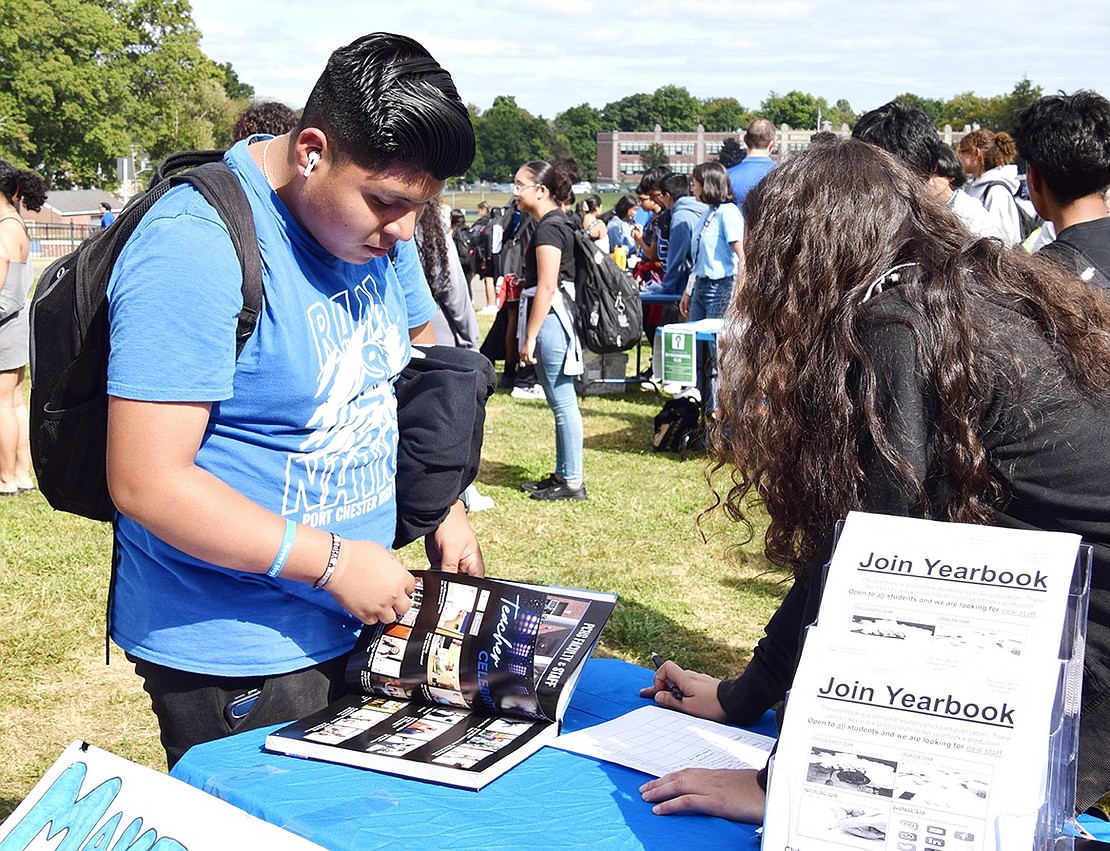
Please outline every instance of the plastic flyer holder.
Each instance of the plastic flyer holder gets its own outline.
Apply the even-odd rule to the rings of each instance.
[[[1093,553],[1090,545],[1082,544],[1076,559],[1060,650],[1063,667],[1056,698],[1053,730],[1050,745],[1046,801],[1041,812],[1040,848],[1056,851],[1071,851],[1075,846],[1074,824],[1082,682]]]
[[[947,824],[947,839],[964,841],[968,848],[1043,851],[1078,851],[1089,846],[1075,822],[1077,763],[1083,665],[1092,564],[1091,546],[1080,543],[1067,589],[1066,608],[1061,621],[1055,696],[1042,729],[1050,730],[1043,752],[1042,793],[1022,812],[995,811],[993,820],[980,821],[978,830]],[[815,794],[811,788],[821,761],[815,758],[799,761],[796,737],[792,747],[786,747],[790,765],[784,764],[784,739],[780,739],[777,758],[772,761],[772,776],[779,771],[781,793],[773,803],[769,794],[767,817],[781,823],[810,825],[807,831],[812,841],[818,834],[812,828],[814,811],[812,799],[821,794],[837,794],[823,789]],[[827,607],[824,600],[818,618],[805,629],[805,648],[826,661],[822,680],[830,688],[834,682],[848,683],[846,678],[830,681],[824,672],[837,672],[827,664],[836,657],[825,653],[830,642],[841,643],[837,636],[843,613],[821,625]],[[873,839],[892,839],[904,830],[913,835],[901,837],[912,843],[925,838],[922,830],[944,834],[943,815],[932,825],[907,822],[908,813],[890,811],[881,822],[876,813]],[[875,801],[885,794],[896,806],[901,798],[897,779],[891,792],[879,787],[876,774],[868,778]],[[876,657],[858,654],[853,671],[865,685]],[[822,597],[834,592],[829,583],[831,563],[825,565],[814,580],[821,583]],[[1030,687],[1053,669],[1052,659],[1042,659],[1041,672],[1029,681]],[[811,752],[828,756],[834,740],[816,741],[822,747]],[[814,711],[804,698],[794,694],[794,702],[803,708],[803,716]],[[831,833],[815,840],[814,848],[832,847]],[[843,770],[834,779],[825,781],[827,786],[844,785]],[[833,540],[839,545],[844,523],[837,524]],[[861,749],[846,747],[844,753],[858,755]],[[856,695],[845,688],[845,699],[849,701]],[[768,831],[765,825],[763,848],[767,848]],[[872,759],[872,765],[882,766],[882,759]],[[839,593],[843,593],[843,577],[840,573]],[[796,675],[793,691],[797,692],[800,682]],[[828,727],[817,727],[818,735],[824,734]],[[775,841],[781,840],[781,827],[776,832]],[[844,756],[833,754],[832,763]],[[797,737],[799,719],[794,718]],[[1039,766],[1029,765],[1034,773]],[[984,597],[980,602],[994,602]]]

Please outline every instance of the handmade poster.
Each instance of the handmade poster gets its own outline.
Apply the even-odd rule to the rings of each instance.
[[[265,848],[271,851],[322,851],[321,847],[171,777],[76,740],[62,754],[0,828],[0,851],[76,851],[80,849],[138,849],[145,851],[220,851],[230,848]]]

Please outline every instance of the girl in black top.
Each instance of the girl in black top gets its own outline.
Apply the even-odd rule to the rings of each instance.
[[[572,233],[575,226],[561,207],[571,199],[571,181],[563,171],[542,160],[524,164],[516,173],[513,190],[519,208],[537,221],[535,230],[525,250],[524,277],[519,326],[521,330],[520,359],[523,364],[536,364],[538,378],[555,418],[556,460],[554,472],[542,480],[521,486],[536,500],[585,500],[587,496],[583,478],[583,426],[573,378],[583,372],[582,351],[573,323],[573,293],[575,274]]]

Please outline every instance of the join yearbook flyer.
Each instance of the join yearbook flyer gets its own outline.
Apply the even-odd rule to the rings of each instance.
[[[615,594],[534,585],[431,571],[418,571],[412,608],[396,623],[365,629],[349,660],[345,676],[351,693],[322,711],[273,732],[266,739],[267,750],[346,764],[471,789],[481,788],[557,736],[562,716],[582,667],[588,659],[615,604]]]
[[[809,628],[789,698],[768,788],[763,848],[803,850],[858,848],[970,851],[1029,848],[1054,829],[1051,800],[1061,793],[1055,734],[1066,701],[1077,694],[1075,658],[1068,660],[1068,603],[1080,541],[1077,535],[977,526],[854,513],[843,526],[827,576],[817,622]]]

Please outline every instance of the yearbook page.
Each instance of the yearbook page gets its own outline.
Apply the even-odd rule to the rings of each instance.
[[[527,584],[432,571],[419,571],[411,609],[396,623],[366,629],[348,660],[346,678],[351,694],[321,711],[269,734],[265,746],[271,751],[341,763],[478,790],[554,738],[579,675],[616,603],[614,594]]]

